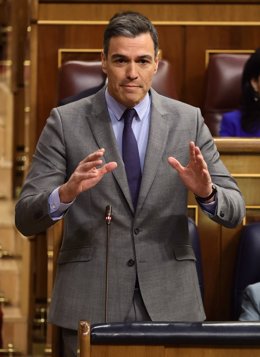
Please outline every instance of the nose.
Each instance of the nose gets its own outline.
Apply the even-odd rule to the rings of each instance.
[[[127,68],[127,78],[132,80],[137,78],[138,77],[138,73],[137,69],[136,64],[135,62],[129,62]]]

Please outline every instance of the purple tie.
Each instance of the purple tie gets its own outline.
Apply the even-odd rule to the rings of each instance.
[[[137,201],[138,197],[142,174],[141,173],[141,168],[137,142],[132,129],[132,123],[133,119],[136,114],[135,109],[126,109],[121,118],[124,119],[124,127],[122,141],[122,154],[130,190],[134,207],[136,208]]]

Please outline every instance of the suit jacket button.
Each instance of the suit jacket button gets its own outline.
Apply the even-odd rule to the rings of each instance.
[[[222,211],[220,211],[220,217],[224,218],[222,217],[224,217],[224,212]]]
[[[135,228],[134,230],[134,234],[137,235],[139,234],[140,230],[139,228]]]
[[[127,263],[128,266],[131,267],[135,265],[135,261],[133,259],[129,259]]]

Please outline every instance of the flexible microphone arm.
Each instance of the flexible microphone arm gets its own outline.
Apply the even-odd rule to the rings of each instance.
[[[105,322],[107,322],[107,318],[108,310],[107,312],[108,302],[108,290],[109,276],[108,272],[109,254],[109,248],[110,232],[110,228],[112,217],[112,207],[113,206],[110,205],[106,206],[105,217],[105,221],[107,226],[106,241],[106,267],[105,286]]]

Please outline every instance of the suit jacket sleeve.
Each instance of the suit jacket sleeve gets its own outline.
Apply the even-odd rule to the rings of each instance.
[[[217,204],[216,211],[212,214],[204,210],[204,213],[216,222],[226,227],[232,228],[238,225],[241,221],[245,214],[245,206],[244,201],[238,186],[235,180],[230,173],[221,160],[220,155],[208,128],[205,124],[201,116],[200,111],[198,111],[198,126],[195,143],[200,149],[207,164],[212,181],[217,186]]]
[[[65,145],[63,136],[62,123],[57,109],[53,109],[47,121],[38,141],[29,172],[27,176],[19,199],[16,206],[16,211],[15,218],[17,227],[24,235],[28,236],[40,233],[44,231],[56,222],[51,219],[49,212],[49,208],[48,199],[52,191],[66,181],[66,168]]]

